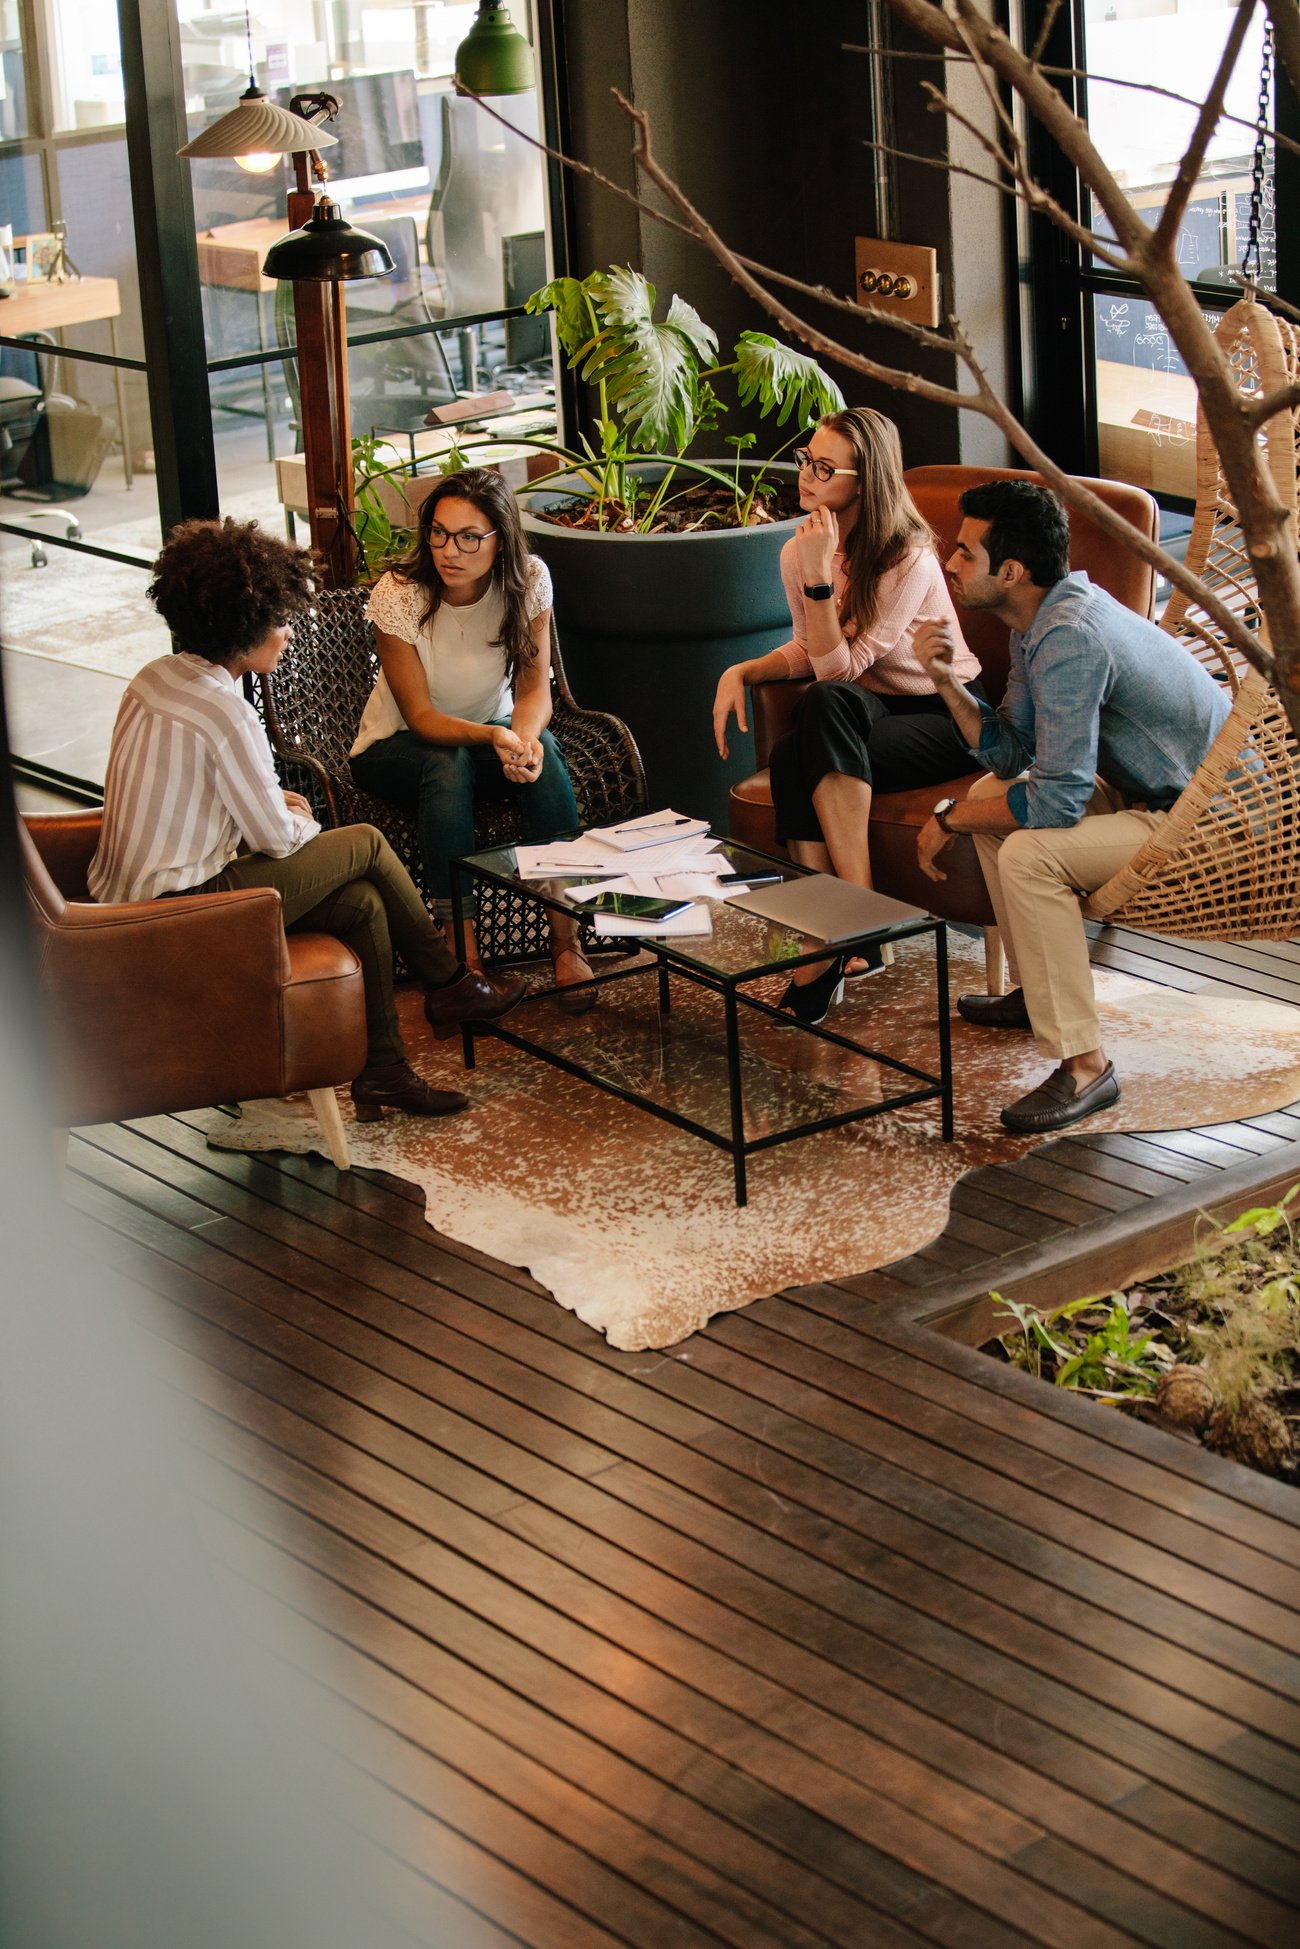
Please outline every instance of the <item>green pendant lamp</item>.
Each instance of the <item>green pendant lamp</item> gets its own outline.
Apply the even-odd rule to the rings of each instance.
[[[531,43],[515,29],[503,0],[479,0],[478,13],[470,32],[457,49],[454,81],[458,92],[480,96],[519,94],[533,89],[536,83]]]

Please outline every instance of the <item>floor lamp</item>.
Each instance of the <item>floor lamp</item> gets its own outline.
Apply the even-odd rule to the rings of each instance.
[[[395,264],[384,243],[345,221],[337,205],[313,191],[308,172],[326,176],[316,151],[338,141],[311,118],[334,116],[339,104],[327,95],[295,96],[288,110],[264,98],[250,73],[250,85],[239,104],[179,151],[180,156],[246,158],[292,154],[296,183],[288,198],[289,233],[272,245],[262,266],[263,275],[293,284],[301,422],[312,545],[320,557],[325,586],[349,587],[355,576],[354,498],[343,281],[391,274]]]

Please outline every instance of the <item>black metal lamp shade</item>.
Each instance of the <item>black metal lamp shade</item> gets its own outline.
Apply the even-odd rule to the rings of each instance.
[[[394,271],[394,261],[386,245],[378,237],[354,227],[342,217],[338,205],[322,197],[306,224],[275,242],[269,249],[262,268],[267,277],[298,282],[331,282],[387,275]]]

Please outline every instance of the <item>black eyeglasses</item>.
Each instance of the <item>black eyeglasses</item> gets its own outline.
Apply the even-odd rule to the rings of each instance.
[[[801,471],[805,469],[811,470],[818,481],[825,483],[837,475],[856,475],[856,469],[848,467],[836,467],[827,460],[813,457],[807,448],[793,450],[791,457],[793,462]]]
[[[476,531],[470,529],[448,530],[438,524],[431,524],[428,530],[428,541],[432,550],[441,550],[454,543],[458,551],[468,555],[476,554],[484,541],[495,535],[496,530]]]

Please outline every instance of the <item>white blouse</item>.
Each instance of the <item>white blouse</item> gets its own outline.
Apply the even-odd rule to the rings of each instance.
[[[366,614],[379,630],[414,645],[424,672],[432,705],[439,711],[480,725],[509,719],[513,702],[501,640],[505,601],[495,581],[478,601],[464,606],[442,602],[428,623],[420,622],[428,603],[427,590],[390,572],[380,578],[370,596]],[[365,709],[351,756],[407,727],[382,670]],[[541,558],[530,556],[525,608],[530,621],[551,608],[553,599],[550,573]]]

